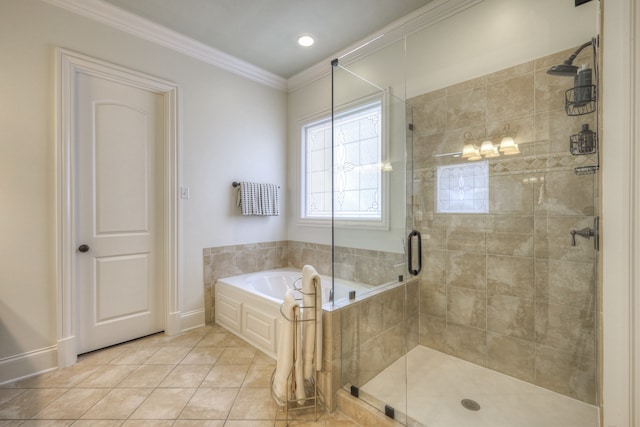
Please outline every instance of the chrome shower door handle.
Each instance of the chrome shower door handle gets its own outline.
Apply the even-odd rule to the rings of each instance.
[[[414,230],[409,233],[407,241],[407,250],[408,262],[407,264],[409,273],[414,276],[419,274],[422,268],[422,255],[421,240],[421,236],[419,232]],[[414,240],[417,240],[417,246],[418,264],[416,269],[413,268],[413,251],[414,247],[413,244]]]

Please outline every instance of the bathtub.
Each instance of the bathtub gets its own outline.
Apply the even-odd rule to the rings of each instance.
[[[215,322],[224,327],[270,356],[276,358],[277,339],[281,324],[280,306],[283,301],[286,290],[290,288],[300,287],[301,270],[290,268],[283,268],[218,279],[215,284]],[[355,291],[357,297],[371,290],[371,286],[340,279],[336,279],[334,302],[329,301],[332,277],[321,275],[321,279],[323,298],[323,310],[331,311],[336,306],[344,306],[349,300],[349,291]]]

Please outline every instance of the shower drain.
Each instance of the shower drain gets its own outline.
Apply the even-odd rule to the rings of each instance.
[[[480,410],[480,405],[475,401],[471,399],[464,399],[460,402],[464,408],[472,411],[476,411]]]

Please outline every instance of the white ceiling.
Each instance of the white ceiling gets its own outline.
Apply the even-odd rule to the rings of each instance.
[[[104,0],[111,4],[238,58],[286,79],[312,66],[410,13],[425,6],[430,0],[120,0]],[[297,38],[302,34],[312,35],[317,42],[311,47],[304,48],[297,45]]]

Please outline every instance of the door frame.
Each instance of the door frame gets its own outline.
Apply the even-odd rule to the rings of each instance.
[[[159,94],[163,97],[165,116],[162,177],[163,195],[162,227],[164,235],[159,275],[163,279],[164,305],[164,332],[171,335],[180,332],[180,314],[178,306],[178,282],[177,275],[178,265],[177,158],[178,152],[177,107],[178,86],[171,82],[62,48],[56,48],[56,153],[56,249],[57,345],[58,368],[73,365],[77,360],[76,317],[76,305],[78,300],[75,287],[75,264],[74,171],[73,164],[74,152],[72,103],[75,77],[78,73],[88,74]]]

